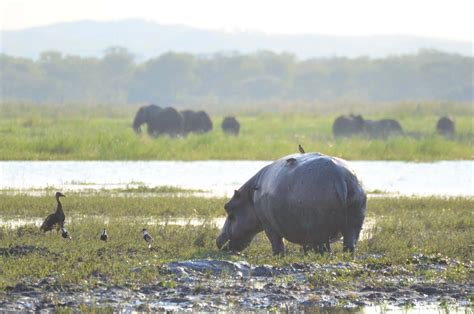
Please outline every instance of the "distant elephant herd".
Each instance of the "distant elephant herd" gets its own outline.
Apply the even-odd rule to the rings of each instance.
[[[142,124],[147,124],[148,134],[152,136],[168,135],[173,137],[178,136],[186,136],[191,133],[199,134],[209,132],[213,129],[213,124],[208,114],[204,111],[183,110],[179,111],[171,107],[162,108],[156,105],[152,104],[151,105],[140,107],[136,114],[133,123],[133,128],[136,133],[140,133]],[[363,135],[375,138],[385,138],[392,135],[400,135],[404,134],[403,130],[399,122],[393,119],[389,119],[373,120],[365,119],[360,115],[352,115],[343,115],[336,118],[333,124],[332,130],[335,137],[343,137]],[[451,118],[443,117],[438,120],[436,127],[437,133],[444,136],[453,136],[455,132],[455,123]],[[221,127],[224,133],[237,136],[240,131],[240,125],[234,116],[227,116],[222,120]]]
[[[168,135],[173,137],[178,136],[186,136],[191,133],[197,133],[197,134],[209,132],[213,129],[213,124],[209,116],[206,112],[202,111],[185,110],[179,111],[171,107],[162,108],[156,105],[152,104],[151,105],[140,107],[136,114],[133,123],[133,128],[136,133],[140,133],[142,124],[147,124],[147,130],[149,135],[153,136]],[[222,121],[221,128],[225,133],[233,135],[238,135],[240,130],[240,124],[234,117],[228,116]]]
[[[403,134],[403,130],[399,122],[393,119],[369,120],[364,118],[360,115],[343,115],[336,118],[333,124],[333,135],[336,137],[344,137],[358,135],[365,135],[370,137],[383,138],[393,135],[399,135]],[[455,125],[453,120],[447,117],[443,117],[438,120],[436,127],[437,133],[444,136],[450,136],[454,135],[455,129]]]

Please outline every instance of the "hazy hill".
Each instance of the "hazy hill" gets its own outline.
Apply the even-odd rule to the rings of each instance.
[[[140,60],[148,59],[169,51],[187,52],[195,54],[209,54],[217,52],[234,51],[245,53],[261,50],[269,50],[277,52],[290,52],[302,58],[341,56],[354,57],[359,56],[382,57],[397,54],[415,53],[422,48],[427,48],[473,56],[472,43],[468,42],[415,37],[409,36],[378,36],[364,37],[330,36],[313,34],[291,35],[278,35],[259,32],[229,32],[200,29],[191,27],[175,25],[164,25],[138,20],[125,20],[114,22],[83,21],[57,24],[15,31],[1,31],[0,50],[8,55],[32,58],[37,58],[40,52],[48,50],[57,50],[67,54],[71,54],[83,56],[102,56],[105,49],[111,46],[123,46],[133,53]]]

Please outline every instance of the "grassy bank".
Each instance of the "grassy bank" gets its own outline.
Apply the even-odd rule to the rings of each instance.
[[[35,107],[23,105],[22,110],[2,104],[0,114],[0,137],[2,141],[0,148],[0,160],[204,160],[211,159],[226,160],[237,159],[260,160],[272,160],[296,151],[299,142],[309,151],[317,151],[353,160],[404,160],[425,161],[455,159],[472,159],[474,155],[473,148],[472,112],[467,108],[458,108],[454,117],[456,124],[457,135],[451,139],[435,135],[435,125],[439,116],[436,111],[412,109],[402,105],[398,110],[376,111],[371,114],[364,114],[366,118],[378,118],[389,117],[398,119],[407,135],[394,137],[385,140],[364,138],[336,139],[332,136],[331,129],[336,113],[329,113],[320,114],[316,112],[295,114],[291,113],[262,113],[237,115],[241,125],[241,134],[237,137],[225,136],[220,129],[221,116],[213,116],[214,131],[203,135],[191,135],[185,138],[170,138],[166,136],[151,139],[147,134],[136,135],[131,128],[135,108],[124,108],[108,111],[102,107],[83,109],[76,107],[66,110],[60,107],[45,107],[42,111]]]
[[[116,197],[105,194],[88,196],[70,193],[64,203],[67,218],[66,225],[72,237],[72,241],[62,239],[57,233],[43,234],[34,225],[11,229],[4,226],[0,228],[0,291],[21,283],[27,285],[46,279],[54,286],[76,286],[86,289],[94,287],[99,279],[111,285],[118,284],[130,287],[160,280],[171,285],[173,281],[159,272],[160,265],[170,261],[203,258],[246,260],[253,264],[285,265],[294,262],[334,263],[351,260],[350,256],[342,254],[340,242],[334,246],[334,256],[313,254],[301,255],[300,246],[289,244],[287,255],[283,258],[273,257],[269,243],[263,234],[259,234],[242,256],[230,256],[218,251],[215,245],[215,238],[219,230],[209,223],[199,226],[147,225],[148,218],[189,217],[211,218],[225,214],[222,208],[225,200],[189,197],[140,197],[136,196]],[[451,264],[442,274],[447,281],[464,282],[472,279],[472,271],[469,267],[473,260],[472,240],[474,199],[461,198],[376,198],[369,201],[369,218],[376,221],[371,238],[359,242],[356,264],[372,263],[402,265],[404,271],[418,275],[420,270],[412,267],[414,254],[423,254],[442,261],[454,259],[462,263]],[[3,219],[28,219],[44,217],[54,209],[54,199],[44,196],[38,197],[22,195],[13,196],[0,194],[0,210]],[[147,248],[140,231],[146,225],[155,241],[151,250]],[[107,243],[99,241],[100,230],[105,224],[108,229],[109,239]],[[348,280],[359,274],[342,274]],[[315,281],[328,279],[314,277]],[[375,259],[369,256],[380,256]]]

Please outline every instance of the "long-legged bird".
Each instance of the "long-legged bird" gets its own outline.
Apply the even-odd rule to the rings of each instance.
[[[144,240],[148,243],[148,247],[151,248],[151,242],[153,242],[153,239],[148,232],[147,229],[143,228],[142,231]]]
[[[64,226],[65,216],[63,210],[62,205],[59,198],[61,197],[65,197],[65,195],[60,192],[56,192],[57,207],[55,212],[47,216],[47,217],[39,229],[44,231],[44,232],[52,230],[55,226],[57,230]]]

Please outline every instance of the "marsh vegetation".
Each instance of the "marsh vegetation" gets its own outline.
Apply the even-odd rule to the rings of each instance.
[[[441,302],[449,294],[451,302],[473,299],[472,276],[473,266],[472,233],[474,222],[472,210],[474,203],[473,198],[404,198],[374,198],[369,201],[368,218],[376,222],[365,226],[370,235],[359,242],[356,259],[343,253],[340,243],[334,246],[334,253],[330,255],[309,254],[303,255],[299,246],[289,244],[285,257],[279,258],[272,255],[270,246],[264,235],[258,235],[249,248],[240,255],[228,255],[217,250],[214,240],[219,230],[212,222],[212,218],[225,215],[222,206],[225,200],[220,198],[174,197],[170,195],[143,197],[138,193],[119,198],[106,192],[89,194],[69,192],[64,202],[67,228],[73,240],[66,240],[56,233],[43,234],[36,226],[27,224],[13,229],[4,223],[0,229],[0,289],[6,303],[38,289],[44,294],[83,292],[118,287],[131,292],[143,289],[172,295],[181,293],[183,275],[169,270],[173,262],[189,260],[243,262],[253,266],[252,271],[270,271],[272,281],[304,287],[307,296],[322,288],[353,292],[340,297],[340,302],[389,302],[387,294],[374,301],[364,297],[363,289],[413,289],[428,286],[438,290],[430,301]],[[41,218],[52,209],[51,196],[37,196],[0,194],[0,209],[2,222],[11,220]],[[196,290],[189,293],[207,304],[209,296],[222,294],[227,289],[212,284],[224,279],[232,281],[236,273],[224,271],[215,277],[209,270],[196,275],[195,282],[188,283]],[[151,224],[150,216],[166,221],[173,217],[200,218],[205,222],[201,225]],[[139,232],[145,226],[154,238],[153,246],[150,250]],[[107,227],[109,239],[106,243],[98,239],[103,226]],[[304,268],[303,277],[292,277],[290,269]],[[446,289],[457,289],[457,297],[453,297]],[[45,303],[45,307],[60,306],[53,301]],[[85,298],[74,306],[84,303],[91,306]],[[282,306],[277,300],[268,306]],[[248,284],[257,278],[250,276],[245,280],[250,280]]]
[[[393,118],[399,120],[405,135],[391,137],[387,139],[376,139],[364,137],[336,138],[332,135],[332,122],[341,111],[340,107],[322,106],[307,110],[306,105],[293,104],[275,108],[274,112],[257,112],[240,107],[240,114],[236,114],[241,125],[241,131],[238,137],[225,135],[219,127],[223,116],[218,112],[211,115],[215,128],[208,134],[194,134],[181,138],[171,138],[167,136],[152,138],[146,134],[136,135],[131,126],[137,108],[122,106],[113,107],[41,105],[1,104],[0,109],[0,132],[3,144],[0,148],[0,159],[5,160],[205,160],[211,159],[224,160],[246,159],[251,160],[274,160],[295,150],[298,143],[303,144],[307,151],[317,151],[351,160],[390,160],[425,161],[459,159],[472,159],[473,138],[472,121],[474,115],[469,104],[453,104],[448,107],[440,104],[403,104],[375,107],[358,106],[357,113],[363,113],[365,118]],[[436,123],[441,115],[451,115],[456,123],[456,136],[444,137],[436,134]],[[294,109],[297,113],[286,113]]]

